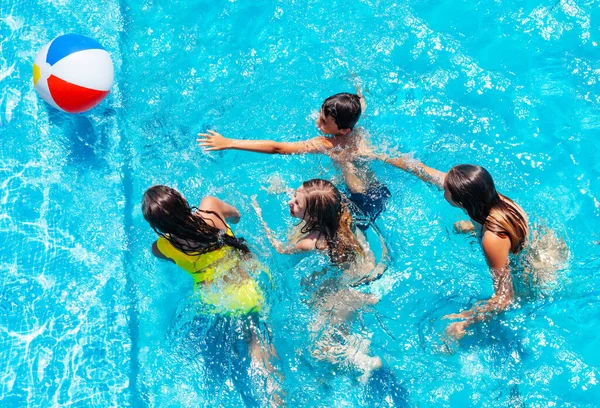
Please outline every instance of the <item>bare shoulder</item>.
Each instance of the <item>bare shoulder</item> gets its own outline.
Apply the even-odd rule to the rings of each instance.
[[[307,142],[314,144],[314,145],[326,150],[332,149],[334,147],[334,143],[328,138],[324,136],[318,136],[316,137],[311,139]]]
[[[297,250],[304,251],[312,251],[316,249],[316,240],[314,240],[303,238],[305,239],[303,239],[296,243],[295,247]]]
[[[227,225],[222,221],[226,218],[223,213],[223,206],[227,204],[215,197],[211,196],[205,196],[202,200],[199,206],[200,216],[208,223],[215,227],[223,230],[227,230]]]
[[[319,237],[319,233],[315,231],[316,232],[312,232],[298,241],[295,245],[296,249],[303,251],[312,251],[318,249],[317,245]]]
[[[359,127],[355,127],[352,131],[352,135],[356,137],[364,138],[369,136],[370,135],[368,131],[363,127],[361,126],[357,126]]]
[[[373,147],[370,133],[366,129],[362,127],[355,127],[351,134],[354,144],[356,148],[356,153],[363,155],[367,155],[370,153],[372,153]]]
[[[482,238],[482,246],[486,249],[492,250],[498,247],[506,247],[510,248],[510,239],[507,237],[502,237],[486,229]]]
[[[209,211],[218,211],[220,208],[221,203],[222,205],[222,201],[215,197],[211,196],[205,196],[201,201],[199,207],[200,210]]]
[[[489,231],[485,231],[482,238],[482,247],[487,261],[490,267],[497,268],[502,268],[506,266],[508,259],[508,255],[511,248],[511,243],[509,238],[499,236]]]

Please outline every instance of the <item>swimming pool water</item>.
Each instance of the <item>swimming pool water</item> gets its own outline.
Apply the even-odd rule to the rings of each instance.
[[[240,406],[241,400],[229,380],[216,390],[194,343],[180,326],[186,316],[185,301],[191,289],[188,276],[173,266],[156,262],[148,248],[155,237],[143,219],[139,205],[143,191],[154,183],[168,184],[181,190],[192,203],[211,193],[239,207],[244,217],[234,231],[252,243],[274,277],[267,320],[280,356],[289,406],[597,406],[600,396],[598,381],[600,360],[598,279],[600,275],[600,151],[596,146],[600,129],[599,5],[593,1],[355,1],[139,1],[55,0],[46,2],[13,0],[0,4],[0,266],[0,404],[4,406]],[[363,81],[368,107],[360,122],[380,148],[410,152],[427,164],[443,170],[457,163],[478,163],[492,172],[499,190],[521,204],[536,223],[550,226],[570,247],[569,261],[552,293],[523,301],[517,308],[476,329],[449,355],[440,340],[445,324],[440,319],[492,294],[491,279],[474,241],[452,233],[452,225],[462,214],[445,203],[441,194],[402,172],[375,164],[374,168],[394,195],[378,222],[393,256],[389,271],[370,288],[383,298],[361,324],[372,337],[372,351],[383,358],[386,369],[364,387],[353,374],[310,360],[306,330],[308,315],[299,283],[317,261],[281,257],[270,248],[250,205],[250,195],[257,194],[268,223],[283,236],[290,223],[285,196],[266,193],[273,174],[293,188],[311,177],[340,178],[328,159],[317,157],[278,157],[239,152],[204,153],[195,145],[196,133],[212,128],[230,137],[298,140],[317,134],[313,119],[323,100],[334,92],[353,91],[353,74]],[[108,99],[86,115],[74,116],[57,112],[39,100],[31,85],[31,65],[38,50],[54,37],[69,31],[95,37],[109,50],[115,64],[116,83]]]

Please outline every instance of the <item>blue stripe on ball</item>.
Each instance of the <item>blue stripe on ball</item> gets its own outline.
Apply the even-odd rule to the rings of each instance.
[[[104,49],[100,43],[90,38],[81,35],[73,34],[67,34],[58,37],[53,41],[48,50],[46,62],[53,65],[63,58],[75,52],[91,49]]]

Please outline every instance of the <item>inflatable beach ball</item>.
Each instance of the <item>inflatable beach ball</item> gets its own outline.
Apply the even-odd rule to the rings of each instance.
[[[52,106],[69,113],[80,113],[91,109],[103,100],[109,92],[114,80],[114,69],[110,56],[100,43],[90,38],[74,34],[68,34],[57,37],[43,48],[36,57],[33,68],[33,79],[35,88],[41,97]]]

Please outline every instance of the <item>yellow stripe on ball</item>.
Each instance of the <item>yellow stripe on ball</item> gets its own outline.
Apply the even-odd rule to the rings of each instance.
[[[34,86],[36,85],[41,76],[41,72],[39,67],[35,64],[33,66],[33,76]]]

